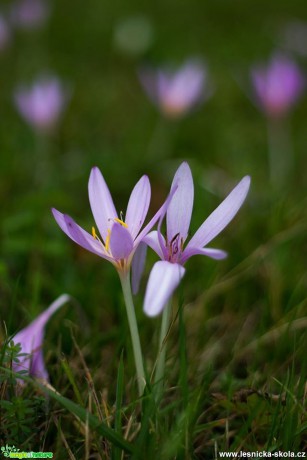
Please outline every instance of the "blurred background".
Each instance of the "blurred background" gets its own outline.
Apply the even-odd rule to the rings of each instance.
[[[245,1],[241,0],[136,2],[94,0],[90,2],[74,1],[21,0],[0,2],[0,177],[1,217],[0,300],[2,337],[23,327],[64,291],[77,299],[81,309],[63,308],[57,317],[64,321],[50,321],[47,337],[54,344],[45,356],[56,374],[57,351],[73,355],[70,330],[74,330],[88,363],[107,389],[116,368],[116,357],[125,342],[130,345],[118,278],[112,266],[74,244],[59,229],[49,210],[54,207],[70,215],[89,232],[94,224],[88,201],[87,184],[92,165],[99,166],[108,184],[118,211],[125,210],[130,192],[141,175],[148,174],[152,187],[151,216],[166,198],[175,170],[184,159],[190,163],[195,183],[195,201],[191,227],[192,234],[243,176],[250,173],[252,184],[248,199],[234,221],[212,245],[229,251],[229,258],[221,262],[195,257],[190,261],[181,291],[186,307],[189,354],[197,356],[190,368],[200,371],[207,363],[224,370],[236,351],[273,328],[303,318],[306,311],[306,202],[307,99],[304,91],[307,78],[307,6],[304,0]],[[304,348],[303,323],[298,322],[292,331],[291,326],[277,343],[269,338],[257,355],[254,350],[236,361],[234,371],[262,382],[273,372],[283,373],[295,355],[298,371]],[[267,69],[276,55],[294,63],[303,83],[293,96],[291,89],[292,81],[278,92],[290,98],[280,110],[266,110],[252,75],[254,71]],[[168,78],[192,60],[203,68],[202,90],[192,103],[173,111],[165,110],[156,80],[158,71],[167,71]],[[151,344],[156,343],[159,320],[148,320],[142,312],[142,295],[154,255],[149,253],[149,263],[136,304],[147,359],[152,359]],[[287,164],[280,174],[271,171],[280,164]],[[148,76],[147,87],[141,77]]]

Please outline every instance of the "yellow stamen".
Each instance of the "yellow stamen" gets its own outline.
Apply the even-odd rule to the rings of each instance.
[[[128,228],[128,225],[122,220],[118,218],[114,218],[114,222],[115,221],[122,225],[123,227]]]
[[[110,241],[111,231],[109,228],[107,231],[107,234],[105,242],[105,247],[106,251],[109,251]]]
[[[96,233],[95,227],[92,227],[92,236],[96,239],[98,239],[98,237]]]

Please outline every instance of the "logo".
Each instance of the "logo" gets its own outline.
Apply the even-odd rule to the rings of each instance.
[[[5,447],[1,447],[1,450],[4,456],[6,457],[10,457],[10,454],[13,453],[20,451],[20,449],[18,449],[14,446],[10,447],[7,443]]]
[[[36,452],[32,451],[28,452],[22,451],[14,446],[9,446],[7,443],[5,447],[1,447],[1,451],[4,456],[4,457],[20,459],[29,458],[53,458],[53,453],[51,452]]]

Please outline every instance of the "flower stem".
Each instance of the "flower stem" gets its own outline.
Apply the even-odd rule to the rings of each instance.
[[[170,317],[171,313],[171,301],[169,301],[165,307],[163,311],[162,318],[159,343],[159,352],[157,360],[157,364],[155,373],[155,377],[154,381],[156,389],[156,399],[159,400],[162,394],[163,386],[166,356],[166,339],[169,326]]]
[[[139,394],[140,397],[143,394],[146,382],[142,354],[140,341],[137,323],[135,314],[135,310],[132,296],[130,280],[130,272],[126,272],[124,273],[120,273],[120,279],[122,287],[126,308],[132,343],[137,375],[137,379]]]
[[[269,155],[269,159],[270,179],[273,187],[278,190],[285,186],[291,176],[293,168],[293,154],[290,137],[288,120],[284,119],[268,120],[268,133]]]

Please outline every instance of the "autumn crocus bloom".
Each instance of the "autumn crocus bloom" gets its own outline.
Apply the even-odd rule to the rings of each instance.
[[[152,101],[161,111],[167,118],[178,118],[185,114],[195,106],[209,96],[208,88],[206,88],[207,80],[207,71],[204,65],[198,61],[194,60],[189,60],[180,68],[176,71],[164,70],[142,70],[140,73],[140,80],[149,97]]]
[[[35,129],[40,132],[47,132],[53,129],[58,121],[63,110],[67,102],[67,93],[59,79],[55,77],[45,77],[40,79],[39,79],[30,87],[21,86],[15,91],[14,100],[17,108],[24,119],[28,123]]]
[[[157,253],[161,260],[155,264],[150,274],[146,291],[144,303],[144,311],[149,316],[154,316],[160,313],[185,273],[184,263],[193,255],[204,255],[214,259],[224,259],[227,254],[219,249],[208,248],[207,245],[223,230],[234,217],[244,202],[250,186],[250,176],[245,176],[213,213],[206,219],[186,245],[186,240],[188,235],[194,199],[194,189],[192,175],[188,164],[184,161],[177,171],[173,180],[172,188],[176,185],[178,187],[171,200],[166,213],[166,221],[167,233],[165,239],[160,232],[161,220],[157,231],[153,231],[142,240]]]
[[[20,353],[26,355],[20,357],[18,362],[13,362],[12,368],[16,372],[23,371],[27,371],[26,374],[35,377],[46,380],[48,380],[48,373],[44,364],[43,351],[43,345],[45,329],[46,324],[54,313],[70,299],[69,295],[63,294],[57,299],[42,313],[26,327],[12,337],[15,344],[20,344],[21,348]],[[20,379],[19,379],[20,383],[24,382]]]
[[[251,72],[251,77],[254,88],[256,94],[257,102],[260,107],[268,117],[277,118],[284,116],[290,110],[300,97],[305,87],[305,79],[300,69],[294,61],[287,57],[280,54],[275,54],[268,65],[259,65],[254,67]]]
[[[166,206],[166,202],[145,227],[141,230],[147,214],[150,202],[151,194],[151,190],[148,177],[145,175],[137,182],[130,196],[125,216],[117,213],[108,187],[98,167],[94,167],[91,172],[90,176],[88,189],[89,193],[89,199],[92,211],[100,236],[97,233],[95,227],[92,227],[92,234],[87,232],[74,222],[72,218],[67,215],[61,213],[55,209],[51,209],[58,224],[65,233],[75,242],[87,250],[109,261],[116,267],[119,272],[125,272],[129,270],[134,252],[144,236],[148,233],[159,218]]]

